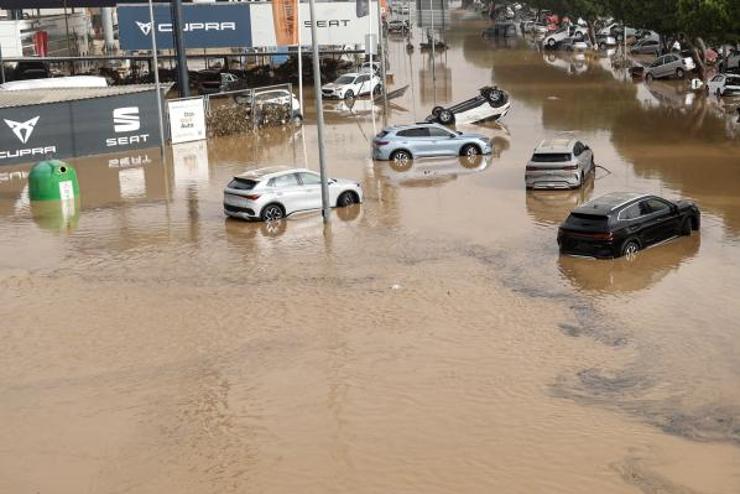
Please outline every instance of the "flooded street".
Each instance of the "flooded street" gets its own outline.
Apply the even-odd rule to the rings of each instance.
[[[458,127],[484,133],[494,139],[494,155],[472,163],[455,159],[417,161],[407,170],[370,160],[370,139],[384,126],[382,109],[359,99],[351,109],[343,102],[325,101],[329,174],[361,182],[366,202],[333,212],[331,226],[325,230],[319,214],[302,215],[274,225],[226,220],[222,210],[223,185],[246,168],[274,163],[319,168],[313,100],[307,99],[306,125],[177,146],[162,162],[157,148],[125,158],[98,157],[75,160],[82,196],[78,209],[64,212],[29,204],[25,165],[0,170],[0,493],[485,493],[740,493],[740,132],[715,99],[685,94],[683,82],[633,83],[606,58],[539,52],[523,40],[498,45],[480,38],[485,22],[455,10],[448,50],[432,57],[417,48],[409,55],[401,38],[388,42],[395,88],[411,85],[404,97],[391,101],[388,124],[421,121],[436,104],[448,105],[474,96],[480,87],[494,82],[511,94],[512,110],[500,124]],[[608,192],[626,190],[694,200],[702,209],[701,232],[640,253],[635,261],[601,261],[558,256],[557,226],[577,204]],[[584,189],[571,192],[526,192],[523,167],[540,139],[570,130],[591,146],[600,169]]]

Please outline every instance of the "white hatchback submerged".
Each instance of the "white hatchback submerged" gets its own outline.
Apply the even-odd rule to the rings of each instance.
[[[277,166],[256,169],[234,177],[224,189],[224,212],[227,216],[243,219],[260,219],[264,221],[275,221],[297,212],[322,209],[320,174],[304,168],[293,168]],[[331,207],[346,207],[363,201],[362,185],[352,180],[330,178],[328,182],[329,194],[329,203]]]

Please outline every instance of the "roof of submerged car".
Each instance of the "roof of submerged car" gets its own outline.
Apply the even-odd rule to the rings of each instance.
[[[599,197],[588,202],[573,210],[574,213],[589,214],[605,215],[625,204],[630,203],[638,199],[649,196],[647,194],[632,192],[614,192]]]
[[[557,153],[570,152],[575,144],[576,139],[567,135],[566,137],[560,137],[545,139],[536,147],[535,152],[540,153]]]
[[[278,175],[286,173],[290,173],[310,171],[304,168],[294,168],[282,165],[277,165],[275,166],[263,167],[247,171],[235,177],[236,178],[255,180],[258,181],[274,175]]]

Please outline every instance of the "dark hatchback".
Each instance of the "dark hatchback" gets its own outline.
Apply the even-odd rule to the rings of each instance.
[[[562,254],[576,255],[600,258],[613,258],[623,256],[633,256],[637,251],[679,235],[689,235],[700,228],[700,212],[696,205],[689,201],[672,202],[656,196],[634,193],[611,193],[591,201],[573,210],[559,229],[557,240]]]

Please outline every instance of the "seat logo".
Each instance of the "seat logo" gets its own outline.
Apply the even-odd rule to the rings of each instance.
[[[136,21],[136,23],[139,29],[140,29],[144,36],[148,36],[150,34],[152,27],[152,23],[150,22],[144,22]]]
[[[26,144],[30,138],[38,121],[41,116],[36,116],[24,122],[19,122],[11,120],[4,119],[4,121],[14,133],[19,140],[23,143]]]
[[[139,107],[134,106],[132,107],[123,107],[114,109],[113,114],[114,129],[116,133],[133,132],[138,131],[141,127],[140,122]]]

